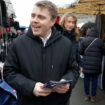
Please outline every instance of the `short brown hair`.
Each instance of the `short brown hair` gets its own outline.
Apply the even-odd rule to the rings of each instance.
[[[41,0],[43,1],[40,1],[34,4],[37,6],[43,9],[44,8],[48,9],[49,13],[51,14],[51,18],[52,20],[56,18],[57,18],[58,12],[57,6],[53,3],[49,1],[45,0]]]

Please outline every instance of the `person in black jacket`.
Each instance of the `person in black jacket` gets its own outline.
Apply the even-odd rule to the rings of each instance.
[[[79,28],[77,26],[77,18],[73,15],[70,13],[65,13],[62,17],[59,24],[60,24],[60,26],[64,29],[62,30],[60,29],[63,35],[67,37],[72,43],[72,47],[73,53],[75,56],[77,62],[80,68],[80,72],[81,72],[83,68],[82,67],[83,65],[82,60],[78,51],[79,41]]]
[[[87,37],[82,40],[80,46],[79,51],[82,56],[83,54],[83,62],[84,66],[83,64],[84,80],[85,96],[85,100],[89,100],[90,95],[89,94],[90,90],[89,88],[90,86],[89,87],[90,78],[92,78],[92,82],[91,95],[91,101],[94,102],[97,100],[96,94],[97,90],[98,77],[101,72],[101,66],[102,60],[102,56],[105,55],[105,49],[103,40],[98,38],[99,36],[99,34],[96,27],[95,26],[89,30],[88,33]]]
[[[18,105],[69,105],[70,92],[75,85],[79,76],[79,72],[77,64],[73,56],[72,51],[72,46],[69,40],[65,37],[58,31],[53,26],[56,20],[57,14],[58,16],[56,5],[49,1],[40,1],[35,4],[31,14],[30,26],[28,31],[26,34],[15,39],[11,45],[4,66],[4,77],[8,84],[12,86],[17,91],[18,101]],[[56,87],[54,90],[50,89],[44,89],[43,87],[45,83],[49,81],[50,80],[59,81],[72,80],[72,84],[66,84],[59,87]]]

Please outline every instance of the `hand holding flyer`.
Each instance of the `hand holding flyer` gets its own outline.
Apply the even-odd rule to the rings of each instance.
[[[73,81],[71,80],[68,80],[64,81],[48,81],[48,82],[44,84],[43,88],[49,89],[53,89],[57,87],[65,84],[70,83]]]

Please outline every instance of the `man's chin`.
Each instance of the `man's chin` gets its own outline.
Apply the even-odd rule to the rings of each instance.
[[[36,36],[40,36],[40,34],[35,32],[33,32],[33,35]]]
[[[34,34],[34,36],[40,36],[40,34]]]

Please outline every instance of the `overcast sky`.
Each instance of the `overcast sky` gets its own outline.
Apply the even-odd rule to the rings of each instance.
[[[36,2],[40,0],[11,0],[11,1],[13,5],[13,7],[15,11],[17,17],[16,20],[20,22],[20,26],[21,25],[29,26],[30,18],[31,11],[33,7],[33,6],[35,3]],[[63,6],[69,4],[76,2],[74,1],[79,1],[77,0],[48,0],[54,2],[57,6],[61,7],[65,7]]]

